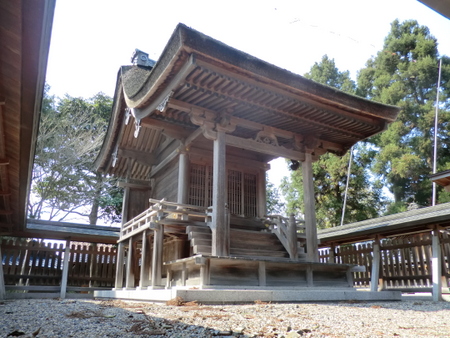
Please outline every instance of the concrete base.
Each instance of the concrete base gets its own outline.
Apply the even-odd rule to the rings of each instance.
[[[273,302],[321,302],[350,301],[354,300],[365,301],[400,301],[402,297],[401,291],[392,291],[372,292],[364,290],[358,290],[351,288],[291,288],[249,289],[183,289],[171,288],[173,289],[153,290],[135,290],[119,289],[108,291],[95,291],[94,298],[103,298],[124,299],[157,302],[165,302],[180,296],[185,301],[196,301],[202,304],[219,304],[252,303],[256,301]]]

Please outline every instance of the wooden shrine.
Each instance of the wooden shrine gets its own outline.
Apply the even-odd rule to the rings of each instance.
[[[137,50],[133,58],[133,66],[123,66],[119,71],[111,120],[105,141],[96,162],[98,170],[124,178],[120,185],[124,187],[123,220],[118,250],[115,290],[96,293],[96,296],[154,300],[167,300],[177,295],[185,299],[214,302],[264,300],[321,300],[398,298],[398,294],[352,292],[352,273],[358,266],[319,263],[312,169],[312,162],[327,151],[342,155],[356,142],[385,130],[388,124],[396,119],[399,109],[369,101],[314,82],[253,57],[180,24],[175,30],[158,61],[149,60],[147,54]],[[268,162],[277,157],[283,157],[301,165],[304,183],[304,220],[266,215],[266,172],[269,168]],[[333,288],[327,294],[322,288]],[[236,292],[243,289],[253,292]]]

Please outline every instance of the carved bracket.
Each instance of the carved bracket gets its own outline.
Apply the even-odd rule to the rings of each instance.
[[[157,110],[163,113],[167,107],[167,105],[173,93],[173,91],[170,91],[168,95],[162,100],[156,108],[156,110]]]

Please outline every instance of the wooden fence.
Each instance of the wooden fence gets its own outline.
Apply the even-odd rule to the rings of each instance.
[[[48,243],[33,240],[19,239],[9,240],[0,242],[2,256],[1,260],[3,268],[5,287],[10,293],[39,292],[60,292],[63,278],[63,264],[66,251],[66,244]],[[114,288],[115,274],[116,249],[113,245],[71,242],[70,247],[67,268],[67,289],[68,293],[75,292],[87,293],[95,289]]]
[[[383,289],[397,289],[405,291],[412,291],[429,290],[432,286],[432,273],[431,269],[432,249],[432,241],[431,234],[427,233],[383,239],[380,242],[380,250],[381,260],[379,278],[382,279]],[[369,287],[371,277],[373,253],[372,242],[366,242],[364,243],[350,244],[332,248],[324,248],[320,249],[320,262],[327,262],[357,264],[366,267],[366,272],[354,272],[354,285],[358,287]],[[450,280],[450,269],[449,265],[450,251],[450,238],[446,232],[440,233],[440,237],[442,260],[442,271],[443,287],[448,288]]]

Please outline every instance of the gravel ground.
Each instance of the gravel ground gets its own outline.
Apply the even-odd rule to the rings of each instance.
[[[275,304],[258,302],[246,305],[201,305],[194,303],[182,304],[182,300],[175,300],[168,305],[112,300],[77,300],[35,299],[33,300],[8,300],[0,302],[0,337],[96,337],[216,337],[283,337],[287,338],[300,337],[450,337],[450,303],[411,300],[399,302],[362,302]]]

